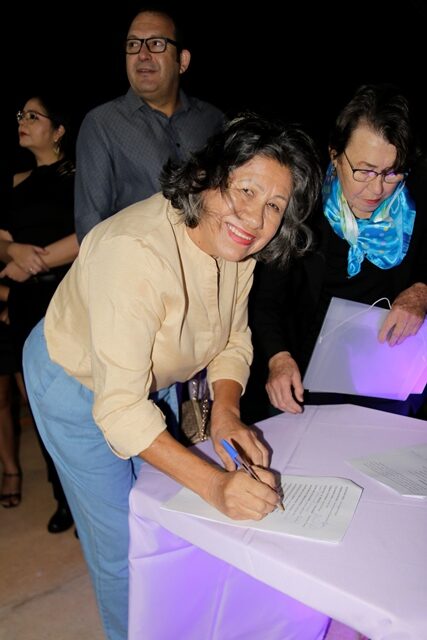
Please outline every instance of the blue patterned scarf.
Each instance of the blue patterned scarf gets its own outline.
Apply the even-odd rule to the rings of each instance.
[[[347,240],[350,246],[348,254],[348,276],[352,277],[360,272],[362,262],[366,258],[373,264],[382,269],[388,269],[400,264],[407,252],[413,229],[415,217],[415,206],[409,194],[404,182],[400,183],[392,194],[374,211],[369,219],[359,219],[354,216],[343,194],[340,181],[334,173],[332,163],[328,168],[322,191],[324,213],[336,234],[340,237]]]

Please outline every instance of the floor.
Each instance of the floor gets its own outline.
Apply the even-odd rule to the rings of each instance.
[[[100,640],[104,638],[80,545],[74,534],[74,528],[62,533],[53,535],[47,532],[46,525],[56,506],[48,483],[44,464],[30,419],[25,416],[22,421],[21,448],[21,462],[23,470],[23,500],[18,508],[8,509],[0,508],[0,547],[1,567],[0,594],[0,640]]]
[[[0,640],[103,640],[104,636],[98,616],[95,601],[78,539],[74,536],[74,528],[64,533],[52,535],[47,532],[46,525],[56,506],[47,483],[44,464],[30,419],[24,414],[22,422],[21,459],[24,476],[23,485],[23,501],[17,509],[0,509],[0,546],[1,568],[0,593]],[[334,621],[325,640],[360,640],[359,634]],[[186,640],[174,638],[172,633],[171,640]]]

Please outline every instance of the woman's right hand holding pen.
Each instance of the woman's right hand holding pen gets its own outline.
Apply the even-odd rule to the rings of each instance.
[[[233,519],[245,519],[260,520],[277,507],[278,498],[276,490],[276,478],[272,472],[263,467],[268,466],[269,452],[263,443],[259,441],[254,430],[243,424],[233,412],[228,416],[226,411],[221,411],[220,426],[215,427],[213,422],[211,429],[211,434],[215,449],[228,473],[223,473],[218,480],[218,484],[213,483],[213,490],[214,499],[208,499],[218,509]],[[261,466],[251,465],[259,480],[254,479],[243,470],[236,470],[236,463],[221,443],[224,438],[237,444],[254,461]],[[218,500],[219,504],[213,501]]]
[[[271,472],[261,468],[255,467],[257,475],[259,475],[261,482],[257,481],[241,470],[217,473],[212,479],[208,490],[207,501],[230,518],[237,520],[260,520],[273,511],[277,505],[277,494],[273,487],[275,487],[275,481],[274,476]]]
[[[226,381],[216,381],[213,386],[215,395],[211,413],[211,437],[215,450],[228,473],[223,472],[214,477],[209,492],[208,501],[225,514],[234,519],[247,519],[260,520],[276,508],[278,501],[278,496],[275,490],[276,480],[274,474],[266,469],[269,463],[269,453],[267,447],[258,439],[255,431],[240,421],[239,403],[242,387],[233,381]],[[236,464],[222,444],[223,440],[236,443],[245,454],[260,480],[255,479],[242,470],[236,471]]]
[[[275,491],[276,481],[274,474],[264,468],[268,463],[268,452],[265,446],[258,440],[254,431],[234,417],[234,429],[228,424],[228,428],[214,429],[215,436],[211,433],[215,448],[227,471],[220,474],[212,484],[212,491],[208,501],[225,514],[234,519],[247,519],[260,520],[276,508],[278,499],[277,492]],[[236,470],[236,464],[221,444],[221,438],[226,437],[238,443],[242,450],[251,451],[253,455],[258,457],[259,462],[262,466],[251,465],[255,471],[261,482],[248,475],[244,470]]]

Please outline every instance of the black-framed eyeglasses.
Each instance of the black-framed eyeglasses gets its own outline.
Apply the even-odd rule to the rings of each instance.
[[[343,153],[352,171],[354,180],[358,182],[370,182],[374,180],[379,176],[381,176],[384,182],[388,184],[396,184],[400,182],[406,178],[408,174],[407,172],[403,172],[397,173],[393,171],[386,171],[378,172],[374,170],[368,169],[358,169],[353,167],[345,151]]]
[[[16,115],[17,122],[19,123],[24,120],[30,124],[32,124],[41,118],[39,117],[45,118],[51,120],[50,116],[41,113],[35,110],[30,110],[26,111],[22,110],[19,110]]]
[[[179,48],[178,42],[166,37],[151,37],[147,38],[128,38],[125,42],[125,53],[131,55],[139,53],[144,43],[150,53],[163,53],[166,49],[168,43],[173,45],[178,48]]]

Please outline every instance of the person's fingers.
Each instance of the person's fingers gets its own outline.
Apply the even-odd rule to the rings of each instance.
[[[266,387],[269,398],[272,405],[282,411],[287,411],[294,414],[302,412],[302,408],[295,399],[294,399],[290,390],[286,390],[269,387]],[[301,403],[303,400],[303,392],[300,399]]]
[[[407,323],[404,328],[398,336],[395,336],[395,340],[394,344],[399,345],[403,343],[407,337],[416,335],[420,328],[422,324],[422,320],[414,316],[409,318]]]
[[[251,438],[252,442],[248,456],[252,463],[252,464],[262,466],[267,466],[269,461],[269,452],[266,446],[253,434]]]
[[[215,450],[221,461],[225,469],[230,472],[236,470],[236,466],[230,455],[228,453],[224,448],[222,444],[218,443],[218,444],[214,442],[214,446]]]
[[[256,520],[260,520],[275,509],[277,502],[277,494],[275,490],[274,478],[271,472],[256,467],[256,472],[260,474],[260,481],[254,479],[242,471],[237,472],[236,481],[238,482],[233,489],[236,492],[232,499],[237,499],[242,518],[248,517]],[[267,478],[270,482],[264,482]],[[261,481],[261,474],[263,479]]]
[[[257,437],[256,433],[251,428],[246,428],[244,432],[242,432],[237,435],[232,437],[233,445],[240,449],[239,453],[249,462],[252,464],[263,466],[268,466],[269,458],[269,452],[267,448]]]
[[[303,402],[304,398],[304,387],[301,380],[297,380],[294,384],[294,393],[295,397],[299,402]]]
[[[378,336],[378,340],[383,343],[388,340],[389,336],[389,334],[391,335],[392,330],[395,324],[395,320],[388,314],[380,329]]]

